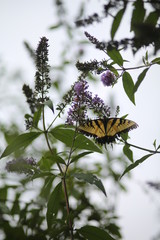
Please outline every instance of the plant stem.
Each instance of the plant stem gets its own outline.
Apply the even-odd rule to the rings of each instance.
[[[47,133],[49,132],[46,130],[45,122],[44,109],[44,105],[43,108],[42,113],[43,111],[42,115],[43,113],[43,125],[44,133],[48,147],[51,153],[53,154],[53,152],[49,142],[48,135]],[[63,175],[63,172],[61,167],[59,163],[56,161],[58,167],[62,175]]]
[[[61,113],[64,109],[66,105],[65,105],[63,109],[62,108],[53,120],[47,129],[47,131],[48,131],[54,122],[60,115]]]
[[[76,137],[77,131],[77,122],[76,125],[74,134],[71,148],[70,149],[69,155],[68,156],[68,160],[66,166],[65,173],[64,174],[66,175],[70,162],[71,156],[73,152],[73,149]]]
[[[62,180],[64,191],[65,199],[66,203],[66,207],[67,211],[68,219],[69,228],[71,236],[71,240],[73,240],[74,239],[73,234],[73,230],[72,221],[70,217],[70,209],[68,197],[67,189],[66,185],[66,181],[65,176]]]
[[[125,143],[126,144],[132,147],[145,151],[152,153],[160,153],[160,151],[154,150],[152,150],[145,148],[135,145],[132,144],[127,142],[126,140]]]
[[[68,196],[67,190],[66,179],[65,180],[66,174],[66,170],[65,173],[63,171],[59,163],[56,160],[56,163],[60,171],[62,176],[63,176],[62,178],[62,182],[64,190],[65,199],[67,212],[68,218],[68,223],[71,236],[71,240],[75,239],[73,237],[73,231],[72,222],[70,218],[70,210]],[[48,130],[46,130],[45,122],[44,107],[43,105],[43,127],[46,140],[48,147],[52,155],[53,153],[53,152],[49,142],[48,135]]]

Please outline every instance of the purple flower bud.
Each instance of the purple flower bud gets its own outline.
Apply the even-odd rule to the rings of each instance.
[[[98,97],[97,93],[94,98],[92,100],[93,105],[101,104],[105,104],[104,103],[102,99]]]
[[[78,96],[84,93],[88,88],[88,83],[87,82],[83,80],[83,81],[76,82],[74,86],[74,90],[75,92]]]
[[[83,82],[78,82],[77,83],[76,82],[74,86],[74,90],[78,96],[79,95],[80,95],[83,90]]]
[[[115,82],[115,75],[109,70],[106,71],[106,72],[101,75],[101,80],[105,87],[106,86],[112,86]]]

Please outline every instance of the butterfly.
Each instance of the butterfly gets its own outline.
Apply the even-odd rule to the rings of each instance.
[[[78,127],[78,130],[85,135],[89,136],[94,137],[97,143],[102,144],[107,144],[111,143],[115,141],[115,139],[119,137],[121,133],[125,133],[129,131],[138,127],[138,125],[133,121],[127,119],[121,118],[109,118],[105,117],[101,119],[89,120],[88,120],[83,124]]]

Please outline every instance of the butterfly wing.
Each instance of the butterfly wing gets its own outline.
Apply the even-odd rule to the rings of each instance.
[[[106,134],[104,125],[103,120],[99,119],[95,119],[97,120],[90,120],[88,121],[84,124],[79,126],[78,129],[78,130],[86,135],[95,137],[96,138],[104,137],[105,135]]]
[[[137,127],[138,125],[133,121],[127,119],[119,118],[109,118],[107,123],[106,134],[108,136],[113,137],[117,135],[120,135],[120,133],[124,133],[129,131]]]

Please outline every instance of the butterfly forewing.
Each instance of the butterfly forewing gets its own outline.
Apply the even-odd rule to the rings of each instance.
[[[120,135],[118,134],[123,133],[128,132],[128,131],[137,127],[137,124],[133,121],[127,119],[119,118],[110,118],[107,123],[107,130],[106,132],[107,136],[111,136]]]
[[[91,136],[98,137],[104,137],[106,133],[105,132],[104,124],[102,124],[102,121],[98,119],[95,120],[87,121],[85,124],[78,127],[79,131],[84,132],[82,133],[87,134]]]

